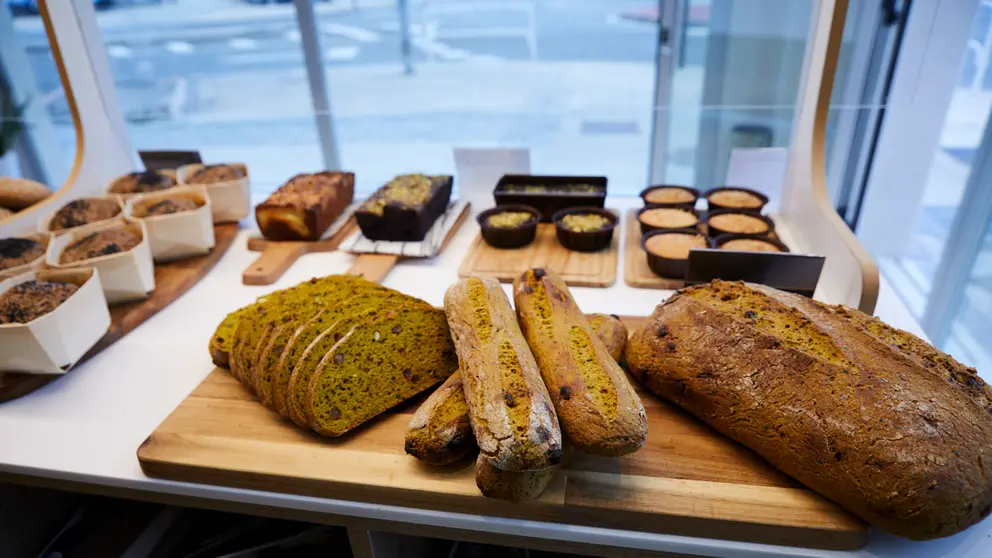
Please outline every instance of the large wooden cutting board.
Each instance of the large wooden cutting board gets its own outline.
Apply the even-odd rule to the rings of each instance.
[[[600,458],[568,451],[563,469],[539,501],[516,505],[482,497],[475,485],[472,459],[445,467],[428,466],[403,453],[406,426],[423,397],[389,412],[342,438],[326,439],[299,428],[263,406],[224,370],[216,369],[137,449],[142,469],[147,475],[177,480],[439,510],[573,523],[661,533],[833,549],[854,549],[867,541],[867,526],[828,501],[788,479],[744,447],[735,444],[683,412],[649,394],[641,393],[649,419],[649,439],[640,451],[621,458]],[[637,319],[624,319],[633,326]]]
[[[110,307],[111,323],[109,330],[82,358],[77,365],[96,355],[156,314],[191,288],[209,272],[230,247],[239,230],[237,223],[214,225],[215,244],[213,249],[206,255],[155,265],[155,289],[146,299],[117,305]],[[0,372],[0,402],[15,399],[36,390],[61,377],[60,375],[48,375],[9,373]]]
[[[482,239],[481,234],[477,235],[459,268],[459,277],[492,277],[504,282],[511,282],[524,271],[533,267],[543,267],[555,270],[569,286],[608,287],[614,284],[616,280],[619,245],[619,226],[615,231],[610,248],[595,252],[579,252],[566,249],[558,242],[554,224],[543,223],[538,225],[536,237],[532,243],[521,248],[509,249],[493,248]]]

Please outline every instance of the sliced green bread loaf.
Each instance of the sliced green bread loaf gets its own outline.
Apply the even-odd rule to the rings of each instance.
[[[261,402],[299,424],[329,436],[337,436],[447,378],[458,366],[443,312],[418,299],[353,276],[329,276],[270,294],[223,319],[210,343],[210,354],[217,363],[225,361],[233,376],[256,394]]]

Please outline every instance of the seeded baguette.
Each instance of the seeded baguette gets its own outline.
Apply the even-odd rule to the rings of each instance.
[[[494,466],[505,471],[517,471],[543,469],[558,463],[561,458],[561,434],[555,412],[533,356],[520,330],[509,302],[498,281],[490,278],[469,278],[458,281],[447,290],[444,301],[445,311],[458,356],[473,432],[480,448],[480,455]]]
[[[536,499],[544,492],[561,467],[557,465],[538,470],[513,472],[496,469],[487,459],[480,455],[476,460],[475,469],[476,484],[484,496],[494,498],[516,502]]]
[[[538,268],[526,271],[514,281],[514,295],[520,327],[540,367],[540,371],[554,403],[564,433],[578,450],[595,455],[618,456],[633,452],[642,446],[647,436],[647,421],[643,405],[621,369],[604,344],[596,335],[572,298],[565,283],[553,272]]]
[[[464,392],[461,371],[457,371],[435,390],[416,412],[409,425],[405,443],[405,452],[423,461],[437,465],[446,465],[459,460],[477,448],[470,421],[468,407]],[[586,316],[614,359],[621,358],[627,339],[627,330],[618,317],[604,314],[591,314]]]
[[[632,374],[650,390],[675,403],[725,435],[756,452],[780,470],[881,529],[910,539],[921,540],[953,535],[992,513],[992,388],[967,367],[914,336],[857,311],[840,306],[832,306],[759,285],[716,281],[680,291],[660,305],[629,341],[625,356]]]

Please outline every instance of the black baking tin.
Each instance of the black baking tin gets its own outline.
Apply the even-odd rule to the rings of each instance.
[[[694,209],[697,201],[700,196],[699,190],[686,186],[670,184],[659,184],[650,186],[641,191],[639,195],[643,202],[645,208],[679,208]],[[648,202],[646,196],[650,191],[664,188],[674,188],[684,190],[690,193],[694,196],[692,202],[676,203],[664,203]]]
[[[723,244],[731,240],[740,239],[753,239],[766,242],[776,246],[784,253],[790,253],[789,249],[784,243],[777,239],[769,236],[744,234],[724,233],[710,239],[710,248],[715,249],[720,249]]]
[[[751,189],[741,187],[729,186],[724,186],[708,190],[701,195],[706,199],[709,211],[727,209],[747,213],[761,213],[765,205],[767,205],[769,198],[764,194]],[[746,192],[755,196],[762,200],[762,206],[755,208],[740,208],[723,206],[709,202],[709,196],[715,192],[728,191],[739,191]]]
[[[505,205],[488,209],[480,213],[477,217],[477,221],[480,226],[482,238],[491,246],[499,248],[517,248],[530,244],[536,236],[537,226],[541,219],[541,215],[539,211],[532,207],[524,205]],[[504,212],[527,212],[532,215],[532,219],[516,227],[492,227],[487,224],[488,218],[492,216]]]
[[[619,223],[619,218],[609,210],[598,207],[579,207],[560,210],[551,217],[555,225],[558,241],[565,249],[584,252],[591,252],[601,250],[610,246],[614,232]],[[567,215],[578,213],[595,213],[609,218],[612,222],[606,227],[597,231],[581,232],[571,231],[560,225],[559,221]]]
[[[542,214],[542,222],[551,222],[553,215],[564,209],[579,207],[589,207],[604,208],[607,191],[607,178],[602,176],[567,176],[545,175],[504,175],[497,184],[494,190],[494,198],[497,206],[510,205],[527,205],[536,209]],[[506,189],[509,185],[542,186],[549,190],[541,193],[507,192]],[[569,191],[569,185],[588,184],[594,187],[595,191],[576,193]]]
[[[354,211],[354,215],[363,235],[371,241],[394,241],[421,242],[434,223],[446,210],[450,200],[453,184],[453,176],[432,176],[431,179],[438,185],[432,197],[419,210],[391,203],[385,205],[381,216],[359,210]]]
[[[645,207],[637,211],[637,219],[642,235],[655,230],[663,230],[668,231],[698,227],[702,220],[699,214],[696,210],[682,206],[674,206],[670,205],[664,206],[657,206]],[[684,211],[693,214],[697,219],[697,223],[695,227],[670,227],[672,228],[651,226],[640,221],[641,214],[651,209],[675,209]]]
[[[705,220],[707,231],[707,235],[712,238],[725,234],[742,234],[743,236],[758,237],[764,237],[769,235],[775,231],[775,223],[768,217],[757,213],[734,209],[736,210],[715,210],[708,213]],[[710,218],[724,214],[739,214],[760,219],[768,225],[768,230],[763,233],[755,233],[751,234],[737,233],[720,229],[712,226],[709,222]]]
[[[641,248],[646,254],[648,266],[655,274],[665,278],[678,279],[684,279],[688,270],[688,258],[667,258],[652,253],[647,249],[646,244],[647,240],[653,236],[665,234],[683,234],[704,237],[699,231],[693,228],[683,228],[681,229],[665,229],[648,232],[642,236],[641,243]]]

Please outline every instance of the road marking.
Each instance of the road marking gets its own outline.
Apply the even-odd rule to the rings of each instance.
[[[129,47],[122,45],[112,44],[107,46],[107,52],[108,56],[115,58],[129,58],[133,57],[133,51]]]
[[[339,47],[332,47],[324,50],[324,56],[327,61],[347,61],[354,60],[359,55],[360,49],[358,46],[343,46]]]
[[[232,49],[239,50],[253,50],[258,48],[258,41],[254,39],[242,37],[235,37],[228,40],[227,43]]]
[[[297,29],[291,29],[286,31],[283,35],[284,39],[290,42],[297,43],[301,42],[301,32]]]
[[[191,54],[195,49],[191,43],[184,41],[169,41],[163,46],[166,50],[175,54]]]
[[[362,28],[353,26],[334,23],[325,23],[321,25],[322,31],[328,34],[343,36],[359,42],[370,43],[381,42],[381,35],[377,32]]]

